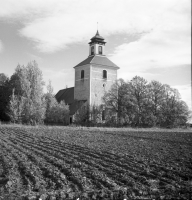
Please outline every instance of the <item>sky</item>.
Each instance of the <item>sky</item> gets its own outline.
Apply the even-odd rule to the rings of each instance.
[[[51,80],[55,93],[64,88],[74,86],[74,69],[73,67],[88,57],[90,39],[96,34],[98,21],[98,29],[101,36],[105,38],[106,43],[105,52],[108,58],[121,68],[118,71],[118,78],[122,78],[127,81],[132,79],[136,75],[143,77],[148,81],[156,80],[179,90],[181,97],[188,105],[191,109],[191,0],[82,0],[0,0],[0,73],[4,73],[9,77],[14,73],[15,69],[18,64],[25,65],[32,60],[36,60],[40,69],[42,70],[45,83]]]

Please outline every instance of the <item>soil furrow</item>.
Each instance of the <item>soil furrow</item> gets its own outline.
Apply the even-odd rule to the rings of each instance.
[[[135,181],[137,177],[132,173],[127,173],[129,172],[124,169],[118,168],[117,166],[113,166],[112,170],[110,164],[108,165],[104,164],[102,160],[101,159],[99,163],[98,160],[94,161],[89,156],[87,160],[84,158],[83,158],[83,156],[87,157],[84,155],[82,155],[82,157],[75,158],[73,158],[79,161],[83,162],[87,165],[85,165],[88,169],[93,171],[98,170],[103,173],[104,171],[104,174],[108,175],[108,178],[109,182],[104,181],[101,177],[100,179],[100,182],[107,187],[111,189],[111,188],[115,186],[117,187],[124,186],[128,185],[128,186],[132,185],[132,181],[133,183],[135,178]],[[46,151],[49,155],[50,153],[50,151],[47,150],[47,147],[51,148],[49,146],[43,147],[45,146],[39,145],[36,146],[34,146],[34,148],[39,149],[43,151]],[[53,149],[58,151],[56,153],[52,153],[55,151],[51,151],[51,153],[54,157],[61,159],[63,158],[63,155],[59,156],[58,152],[60,152],[56,149]],[[68,154],[66,158],[65,156],[65,162],[69,161],[68,162],[68,164],[72,166],[74,162],[73,159],[69,159]],[[88,171],[88,170],[84,171],[86,172],[86,176],[91,177],[92,177]],[[77,166],[75,167],[80,167],[81,169],[81,166]],[[73,157],[72,153],[70,156]],[[88,167],[91,166],[92,168]],[[27,144],[30,145],[30,143]],[[41,146],[42,148],[39,147]],[[115,179],[115,183],[114,181]]]
[[[78,151],[78,155],[74,150],[73,153],[76,153],[78,157],[74,157],[72,153],[70,156],[79,161],[80,160],[86,164],[92,166],[98,170],[102,171],[105,173],[114,180],[115,179],[117,184],[121,184],[119,185],[126,184],[130,185],[130,178],[136,181],[138,180],[137,174],[136,176],[135,174],[135,170],[134,172],[130,166],[129,169],[131,170],[127,171],[121,164],[117,165],[117,166],[112,163],[105,164],[105,159],[98,159],[98,156],[96,160],[91,159],[91,160],[95,162],[91,164],[92,163],[88,161],[91,157],[86,156],[88,155],[80,154]],[[146,178],[141,179],[140,177],[139,180],[145,180],[141,182],[144,184],[146,184],[146,179],[153,178],[151,179],[155,178],[155,175],[153,175],[150,173],[148,173],[143,170],[144,171],[137,171],[137,173],[143,175],[144,172],[145,176],[146,174]],[[46,145],[46,149],[48,147],[50,148],[48,149],[57,150],[58,153],[61,150],[58,150],[54,147],[49,144],[50,145]],[[165,182],[167,177],[159,177],[160,181],[160,182],[164,183]],[[43,149],[44,147],[43,151],[46,151],[45,147],[40,143],[38,146],[39,147],[40,145]],[[65,147],[65,152],[61,152],[64,154],[66,154],[66,150],[67,150]],[[71,161],[67,163],[72,165]],[[58,157],[58,155],[59,154],[55,154],[56,157]],[[122,174],[123,172],[124,176],[122,177],[121,173]],[[115,173],[111,173],[112,170]],[[129,178],[124,178],[125,176]],[[61,156],[59,157],[60,159],[61,157]],[[86,159],[84,158],[87,158],[87,161]],[[109,161],[108,158],[107,161]],[[120,178],[119,176],[120,173]],[[120,179],[120,183],[119,181]]]
[[[83,170],[81,169],[82,165],[75,166],[73,160],[65,157],[65,158],[62,157],[64,156],[60,156],[59,157],[58,152],[56,152],[50,151],[52,152],[48,151],[44,146],[42,150],[38,144],[37,146],[33,146],[35,149],[35,151],[33,148],[33,152],[34,151],[37,153],[37,148],[38,149],[40,150],[40,152],[38,151],[38,153],[42,156],[45,156],[45,153],[42,155],[42,151],[48,153],[48,156],[45,158],[50,158],[48,157],[50,154],[54,157],[52,158],[56,157],[61,160],[63,161],[63,158],[66,164],[66,161],[68,161],[67,164],[72,166],[77,167],[85,173],[88,173],[89,170],[90,173],[88,175],[89,177],[93,177],[90,175],[91,171],[94,173],[96,169],[97,168],[92,169],[86,165],[83,166],[89,169],[87,170]],[[105,188],[107,187],[111,189],[114,185],[113,183],[111,186],[111,184],[105,181],[104,181],[102,176],[100,176],[98,175],[102,173],[100,172],[99,171],[97,178],[102,184],[104,189]],[[86,177],[87,174],[81,174],[82,177]],[[98,187],[99,190],[102,186],[98,184],[98,181],[96,185],[99,185],[99,189]],[[94,181],[96,184],[95,179],[89,181],[92,182]],[[67,175],[68,175],[72,176],[71,175],[68,171]],[[23,144],[22,144],[20,145],[25,145]],[[32,144],[30,145],[32,146]],[[111,182],[113,182],[112,180]]]

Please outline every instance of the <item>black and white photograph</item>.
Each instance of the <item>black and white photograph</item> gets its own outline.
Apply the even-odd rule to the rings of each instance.
[[[177,199],[188,200],[192,199],[192,97],[191,64],[191,0],[0,0],[0,200],[130,200],[135,199],[158,200]]]

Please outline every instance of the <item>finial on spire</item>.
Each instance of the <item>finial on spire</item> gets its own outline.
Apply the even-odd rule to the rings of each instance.
[[[104,38],[101,36],[100,35],[98,29],[98,21],[97,23],[97,31],[94,37],[91,38],[91,42],[88,44],[90,44],[95,41],[98,40],[100,43],[101,41],[105,44],[107,42],[104,42]]]
[[[97,24],[97,30],[96,35],[100,36],[99,35],[98,26],[98,21]]]

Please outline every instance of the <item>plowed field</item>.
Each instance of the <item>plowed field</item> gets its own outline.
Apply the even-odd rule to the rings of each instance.
[[[141,131],[114,129],[99,129],[55,127],[42,127],[10,126],[2,125],[0,128],[0,199],[81,199],[167,199],[188,199],[192,198],[192,133],[189,132]]]

